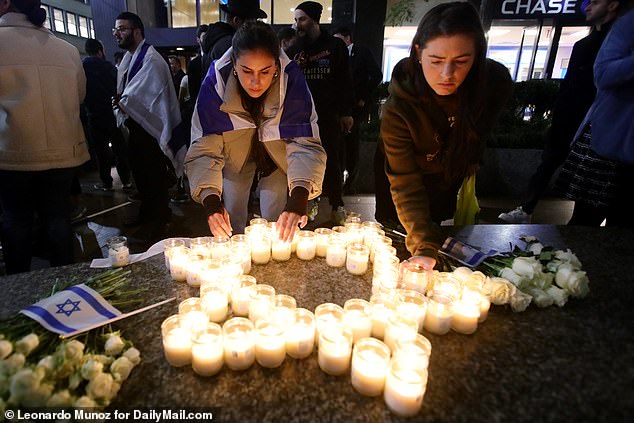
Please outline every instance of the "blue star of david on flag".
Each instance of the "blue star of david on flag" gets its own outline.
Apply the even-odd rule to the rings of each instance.
[[[66,316],[70,316],[73,312],[82,310],[78,307],[81,301],[78,301],[74,302],[69,299],[67,299],[64,303],[56,305],[58,309],[56,313],[62,313],[66,315]],[[69,304],[71,307],[70,309],[66,309]]]
[[[84,284],[79,284],[59,292],[20,311],[23,314],[37,321],[48,330],[62,335],[77,331],[122,315],[120,311],[107,302],[100,294]]]

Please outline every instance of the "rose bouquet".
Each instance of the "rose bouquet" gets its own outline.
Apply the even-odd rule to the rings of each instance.
[[[56,407],[82,407],[97,408],[107,406],[117,394],[120,387],[132,370],[141,360],[139,351],[117,331],[96,329],[69,340],[64,340],[20,313],[7,320],[0,322],[0,416],[4,416],[4,410],[8,408]],[[140,302],[141,298],[134,298],[140,291],[126,290],[127,273],[117,268],[85,281],[113,305],[123,306]],[[51,295],[74,284],[72,280],[55,286]]]
[[[511,251],[489,257],[483,261],[479,268],[497,284],[503,284],[510,283],[518,291],[530,297],[529,303],[533,302],[539,307],[546,307],[554,304],[560,307],[565,305],[569,297],[578,298],[585,297],[589,291],[589,280],[578,258],[570,249],[564,250],[557,250],[552,247],[541,244],[538,239],[532,236],[523,235],[519,238],[525,243],[525,249],[515,245]]]

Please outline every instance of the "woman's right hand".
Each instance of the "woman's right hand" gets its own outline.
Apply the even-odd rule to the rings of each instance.
[[[223,208],[221,213],[215,213],[208,216],[208,224],[212,234],[216,237],[224,236],[231,237],[232,233],[232,228],[230,222],[230,217],[227,211]]]

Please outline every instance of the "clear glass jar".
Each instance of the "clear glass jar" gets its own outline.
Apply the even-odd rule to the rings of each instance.
[[[329,243],[330,235],[332,232],[332,230],[328,228],[318,228],[314,230],[317,244],[316,249],[316,256],[325,258],[327,254],[327,248]]]
[[[371,396],[379,396],[383,391],[386,377],[390,361],[390,350],[387,345],[379,340],[370,337],[361,339],[355,343],[353,348],[351,370],[351,383],[354,389],[362,395]]]
[[[368,268],[369,256],[369,251],[368,247],[361,243],[354,243],[348,245],[347,249],[346,264],[346,269],[348,273],[356,275],[362,275],[366,272]]]
[[[226,289],[218,284],[208,284],[201,288],[200,291],[201,300],[203,309],[210,321],[219,323],[224,321],[228,315],[229,301]]]
[[[424,295],[417,291],[405,289],[399,289],[397,293],[399,300],[397,306],[397,312],[401,314],[409,316],[415,319],[417,323],[417,330],[422,332],[428,303],[428,298]]]
[[[205,237],[197,237],[190,240],[190,249],[193,254],[202,256],[208,259],[212,257],[210,247],[211,237],[203,236]]]
[[[127,245],[127,238],[124,236],[117,236],[106,239],[106,243],[108,247],[108,252],[112,267],[121,267],[125,266],[129,264],[129,255],[130,257],[129,249]]]
[[[169,263],[169,259],[171,255],[173,250],[178,248],[182,249],[186,248],[184,239],[171,238],[164,241],[163,245],[164,247],[164,251],[165,263],[166,269],[170,269]]]
[[[372,336],[379,339],[383,339],[388,320],[392,314],[396,311],[397,299],[393,293],[378,293],[371,296],[370,301],[372,308]]]
[[[256,339],[255,346],[255,354],[256,360],[262,367],[269,368],[275,368],[280,366],[284,361],[286,354],[286,349],[285,326],[269,317],[258,320],[255,326]]]
[[[253,322],[245,318],[239,317],[235,317],[226,321],[223,327],[223,336],[224,360],[228,367],[233,370],[244,370],[249,368],[255,361],[255,330]]]
[[[387,322],[385,330],[384,339],[385,344],[392,349],[394,349],[396,345],[396,340],[403,339],[414,339],[418,332],[418,322],[414,317],[407,315],[398,313],[398,308],[395,313],[392,313]]]
[[[188,248],[176,248],[171,250],[169,262],[170,268],[170,274],[173,280],[180,282],[186,282],[186,275],[187,267],[189,263],[190,249]]]
[[[316,252],[316,248],[317,244],[314,232],[310,231],[306,231],[302,230],[295,234],[297,238],[296,257],[302,260],[311,260],[315,258]]]
[[[201,298],[197,297],[191,297],[184,300],[179,304],[178,309],[180,320],[180,325],[184,328],[191,330],[191,331],[198,330],[206,325],[208,321],[208,319],[202,304]]]
[[[251,299],[252,291],[257,283],[255,277],[248,275],[241,275],[239,279],[239,284],[233,287],[231,294],[231,305],[234,316],[243,317],[247,317],[249,313],[249,306]]]
[[[370,262],[374,262],[375,258],[376,250],[385,247],[392,247],[392,239],[384,235],[374,237],[373,241],[370,256]],[[394,249],[393,255],[396,256],[396,249]]]
[[[171,366],[180,367],[190,364],[192,359],[192,350],[191,333],[189,328],[184,328],[181,323],[181,316],[177,315],[171,315],[161,323],[162,342],[165,357]]]
[[[272,259],[277,262],[282,262],[287,261],[291,258],[292,242],[279,240],[277,236],[274,237],[271,246],[272,254]]]
[[[355,243],[363,243],[363,235],[361,223],[355,222],[347,222],[345,223],[347,242],[349,245]]]
[[[189,262],[186,267],[186,281],[189,286],[194,287],[200,287],[202,279],[202,274],[206,268],[207,264],[207,259],[203,256],[191,253],[189,257]]]
[[[430,291],[432,292],[428,292],[428,306],[425,317],[424,329],[431,333],[442,335],[447,333],[451,327],[452,323],[454,297],[444,292]]]
[[[417,334],[415,338],[405,338],[396,340],[395,348],[392,351],[392,357],[414,366],[416,366],[422,369],[427,369],[432,350],[431,342],[427,338],[420,334]]]
[[[392,358],[386,380],[384,394],[384,400],[389,410],[395,414],[402,417],[410,417],[415,415],[421,410],[424,395],[426,390],[428,375],[427,370],[410,366],[409,364],[400,360]]]
[[[222,259],[226,257],[230,256],[231,239],[226,236],[215,236],[211,238],[210,243],[211,257],[215,259]]]
[[[263,235],[260,237],[252,237],[250,242],[251,248],[251,258],[253,263],[262,265],[266,264],[270,261],[271,257],[271,237]]]
[[[331,267],[341,267],[345,266],[346,262],[347,248],[347,243],[344,237],[341,237],[332,233],[328,245],[326,255],[326,264]]]
[[[192,334],[192,367],[194,372],[202,376],[212,376],[218,373],[224,365],[224,352],[222,330],[221,326],[215,323],[210,323],[203,329]]]
[[[256,284],[251,291],[251,296],[249,306],[249,319],[255,323],[261,318],[268,317],[272,311],[274,304],[275,288],[266,284]]]
[[[433,272],[412,261],[406,260],[401,263],[400,268],[400,278],[405,289],[414,290],[423,294],[426,292],[429,281],[433,276]]]
[[[341,375],[349,371],[352,351],[352,332],[340,324],[324,327],[319,334],[318,361],[319,367],[326,373],[332,375]]]
[[[343,317],[344,311],[342,307],[333,303],[324,303],[317,306],[314,313],[316,326],[316,340],[318,343],[319,337],[319,332],[328,326],[339,325],[343,325]]]
[[[296,308],[294,311],[294,321],[287,330],[286,335],[286,351],[288,355],[296,359],[302,359],[311,355],[314,349],[315,341],[315,318],[313,313],[309,310],[302,308]]]
[[[349,299],[344,304],[343,322],[344,326],[351,330],[353,334],[353,343],[363,338],[370,337],[372,330],[371,307],[370,303],[368,301],[361,299]]]
[[[283,294],[276,294],[273,300],[273,310],[271,316],[273,320],[281,325],[286,328],[294,321],[295,317],[294,311],[297,306],[296,300],[291,296]]]

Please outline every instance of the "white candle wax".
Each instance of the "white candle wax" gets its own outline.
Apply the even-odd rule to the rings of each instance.
[[[447,333],[451,327],[452,317],[453,313],[450,300],[443,299],[442,302],[434,301],[434,296],[430,301],[426,312],[424,324],[424,329],[432,333],[440,335]]]
[[[248,276],[242,276],[240,284],[232,289],[231,298],[231,305],[234,316],[244,317],[248,316],[252,290],[256,282],[255,278]],[[248,281],[244,281],[245,277]]]
[[[426,388],[426,377],[420,377],[416,371],[404,368],[397,371],[391,370],[386,377],[384,396],[385,403],[391,411],[400,416],[405,417],[413,416],[420,410],[425,392]]]
[[[189,262],[189,255],[183,251],[179,252],[173,251],[169,261],[170,267],[170,274],[173,280],[180,282],[186,281],[186,274],[187,266]]]
[[[175,327],[165,334],[163,336],[163,347],[165,356],[168,362],[173,366],[180,367],[191,363],[192,357],[192,350],[191,335],[188,329],[179,327]]]
[[[248,314],[249,318],[252,322],[256,322],[260,319],[268,316],[271,311],[272,311],[273,307],[272,303],[272,299],[267,297],[259,297],[255,298],[252,298],[249,304],[249,310]]]
[[[205,334],[196,338],[192,346],[192,369],[198,374],[204,376],[211,376],[217,373],[222,368],[224,361],[224,353],[221,333],[219,330],[219,334]]]
[[[480,314],[480,309],[479,304],[472,303],[464,301],[454,302],[453,309],[453,314],[451,324],[452,329],[463,334],[471,334],[476,331]]]
[[[189,264],[186,267],[186,280],[188,285],[192,287],[200,287],[202,280],[202,274],[205,268],[205,262],[202,260],[190,260]],[[195,257],[200,257],[199,255]]]
[[[345,334],[345,330],[341,327],[330,327],[325,329],[320,335],[320,339],[318,351],[318,363],[320,368],[326,373],[332,375],[339,375],[343,374],[349,370],[352,350],[352,341],[350,331]]]
[[[361,244],[353,244],[348,247],[347,253],[346,264],[346,270],[350,273],[356,275],[362,275],[368,270],[369,251],[365,245]]]
[[[260,264],[266,264],[270,261],[271,255],[271,248],[270,241],[267,237],[263,240],[256,240],[251,243],[251,258],[253,263]]]
[[[396,341],[399,340],[415,339],[418,328],[418,323],[414,318],[397,313],[392,314],[385,327],[384,338],[384,343],[392,350],[394,350],[396,345]]]
[[[205,295],[202,299],[204,309],[207,315],[209,320],[213,322],[221,322],[225,320],[227,316],[228,310],[228,301],[227,296],[223,293],[219,291],[214,291],[213,293]]]
[[[122,246],[115,248],[109,248],[109,256],[111,261],[112,267],[121,267],[125,266],[129,264],[129,250],[127,246]]]
[[[405,262],[402,271],[401,276],[403,285],[405,289],[414,290],[424,294],[427,288],[429,272],[425,271],[418,266],[412,263]]]
[[[313,232],[315,232],[316,242],[317,242],[316,249],[316,256],[321,257],[326,257],[329,240],[330,233],[333,232],[328,228],[318,228]]]
[[[330,243],[327,248],[326,257],[326,262],[328,266],[333,267],[343,267],[346,263],[346,248],[345,243]]]
[[[478,320],[479,324],[483,322],[487,319],[490,308],[491,303],[489,297],[483,295],[482,298],[480,305],[480,316]]]
[[[299,238],[297,245],[296,254],[299,259],[304,260],[311,260],[315,258],[316,252],[316,243],[314,238],[305,239]]]
[[[389,349],[387,353],[387,358],[372,350],[366,348],[366,350],[355,352],[352,359],[351,380],[352,385],[360,394],[368,396],[375,396],[379,395],[383,392],[389,361]]]
[[[343,320],[344,326],[350,329],[353,335],[353,342],[356,342],[360,339],[371,336],[372,330],[372,320],[369,314],[365,313],[360,310],[344,310]]]
[[[255,350],[255,356],[257,361],[262,367],[271,368],[279,367],[285,359],[286,351],[286,343],[284,330],[280,325],[263,319],[256,324],[256,333],[257,331]]]
[[[224,341],[224,360],[228,367],[233,370],[244,370],[250,367],[255,362],[255,345],[252,336],[247,336],[243,333],[233,333],[225,336]]]
[[[272,259],[279,262],[289,260],[291,256],[291,242],[275,241],[272,244]]]
[[[372,336],[379,339],[383,339],[385,335],[385,331],[387,324],[388,319],[394,311],[385,307],[382,305],[374,305],[372,309]]]
[[[308,357],[313,351],[315,343],[315,328],[314,324],[296,323],[287,330],[286,339],[286,351],[288,355],[296,359],[302,359]]]

